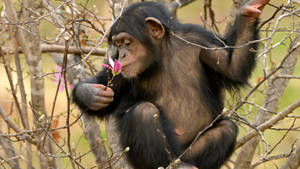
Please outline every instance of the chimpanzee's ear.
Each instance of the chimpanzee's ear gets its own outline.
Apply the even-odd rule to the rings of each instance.
[[[165,35],[165,31],[164,27],[159,20],[153,17],[147,17],[145,20],[147,26],[151,35],[154,39],[160,39]]]

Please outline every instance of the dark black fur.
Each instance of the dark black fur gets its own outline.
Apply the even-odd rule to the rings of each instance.
[[[161,56],[156,56],[155,62],[144,72],[134,79],[126,79],[121,76],[115,77],[112,88],[115,93],[114,100],[109,106],[98,111],[89,110],[80,100],[81,98],[77,97],[75,92],[77,88],[82,82],[76,85],[73,91],[73,100],[79,107],[87,113],[103,118],[113,113],[118,117],[122,143],[124,147],[130,146],[131,149],[128,155],[129,159],[135,168],[144,169],[155,169],[160,166],[166,167],[169,164],[170,160],[165,151],[162,138],[157,131],[158,128],[166,135],[167,141],[167,147],[173,157],[177,157],[188,145],[180,145],[176,139],[174,134],[172,125],[162,110],[164,107],[157,106],[159,113],[159,125],[157,126],[142,121],[135,116],[135,107],[140,104],[147,102],[154,103],[156,97],[159,93],[152,94],[151,85],[146,89],[139,87],[139,81],[151,78],[154,74],[162,69],[161,57],[171,57],[177,55],[178,50],[178,46],[186,46],[187,44],[171,36],[171,31],[183,35],[190,33],[198,36],[186,36],[185,39],[198,44],[209,47],[213,45],[221,47],[224,45],[212,33],[199,26],[190,24],[181,24],[163,7],[157,3],[149,2],[143,2],[134,4],[127,8],[123,13],[121,17],[114,25],[111,29],[109,40],[110,44],[112,36],[125,31],[137,39],[151,51],[163,52],[151,43],[148,30],[145,22],[145,18],[150,17],[154,17],[160,20],[165,29],[165,35],[164,39],[169,45],[169,49],[162,49],[165,55]],[[200,58],[199,72],[201,79],[190,79],[191,81],[196,80],[200,80],[201,87],[199,91],[203,103],[213,118],[222,112],[223,106],[223,102],[222,93],[224,89],[235,89],[247,83],[247,80],[255,64],[255,53],[247,51],[251,48],[256,49],[257,44],[250,44],[245,48],[246,54],[244,60],[240,63],[238,72],[234,72],[233,76],[229,76],[224,72],[215,70],[206,60],[201,58],[206,56],[206,50]],[[233,150],[237,132],[237,126],[232,121],[232,132],[222,132],[220,139],[208,142],[205,149],[198,153],[197,157],[191,158],[185,157],[183,160],[192,164],[202,169],[218,169],[231,154]],[[231,31],[224,38],[218,37],[229,46],[234,46],[237,40],[238,32],[241,28],[240,23],[241,18],[239,16]],[[97,76],[87,80],[83,83],[88,83],[107,84],[107,77],[112,75],[105,69],[97,74]],[[257,39],[257,21],[248,29],[253,30],[252,37],[248,40],[253,40]],[[229,55],[229,63],[233,53],[233,48],[224,49]],[[174,75],[170,74],[170,80],[174,80]],[[215,128],[218,126],[222,120],[216,123]],[[176,94],[176,87],[174,83],[174,93]],[[176,56],[179,57],[189,57],[187,56]],[[155,112],[149,112],[150,114]]]

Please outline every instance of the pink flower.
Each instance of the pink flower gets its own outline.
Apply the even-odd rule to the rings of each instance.
[[[62,67],[57,65],[55,67],[56,73],[54,73],[54,81],[57,85],[59,83],[59,79],[61,79],[60,85],[59,87],[59,91],[63,91],[65,88],[65,81],[64,77],[61,73],[62,71]],[[70,83],[69,84],[70,89],[74,88],[74,84]]]
[[[71,89],[75,88],[74,87],[74,84],[73,83],[69,83],[70,90]]]
[[[112,70],[113,76],[118,75],[121,71],[122,67],[121,63],[117,61],[117,60],[116,58],[114,62],[113,59],[111,57],[107,57],[109,58],[109,65],[107,64],[103,64],[103,68],[104,67]]]

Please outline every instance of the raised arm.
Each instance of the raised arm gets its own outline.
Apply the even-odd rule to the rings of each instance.
[[[257,28],[258,22],[258,18],[260,15],[262,10],[269,1],[270,0],[251,0],[242,6],[237,15],[235,23],[230,30],[221,43],[221,39],[216,41],[216,43],[208,47],[215,48],[224,47],[225,43],[229,48],[213,50],[202,50],[200,59],[210,67],[235,83],[243,84],[247,82],[247,80],[253,69],[255,64],[255,51],[257,48],[257,43],[253,43],[253,41],[258,39],[258,32]]]

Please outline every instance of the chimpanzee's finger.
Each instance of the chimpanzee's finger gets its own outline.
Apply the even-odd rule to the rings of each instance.
[[[95,111],[103,108],[108,106],[108,104],[100,103],[95,103],[90,107],[89,108],[89,109],[94,110],[95,110]]]
[[[111,88],[107,87],[105,90],[103,89],[98,92],[99,97],[100,96],[107,97],[113,97],[114,96],[114,92]]]
[[[113,97],[107,97],[99,96],[95,96],[94,100],[95,100],[96,103],[111,103],[113,101]]]
[[[92,83],[93,87],[102,89],[103,90],[108,87],[104,86],[106,85],[100,84],[93,84]]]

